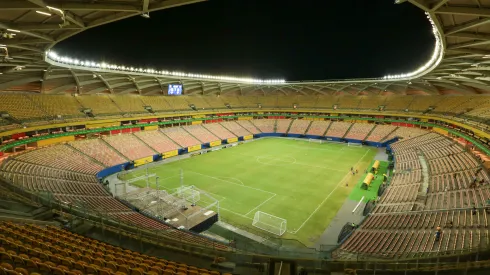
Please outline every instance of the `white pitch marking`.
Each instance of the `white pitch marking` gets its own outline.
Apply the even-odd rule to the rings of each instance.
[[[352,173],[349,171],[344,177],[336,186],[327,196],[317,207],[309,216],[299,227],[299,228],[293,231],[287,231],[292,234],[296,234],[309,220],[319,209],[328,199],[342,183],[343,183],[347,176],[348,176]],[[354,167],[355,167],[359,164],[369,151],[369,150],[365,152],[365,153],[359,160]]]
[[[221,177],[219,178],[226,179],[231,179],[237,181],[242,185],[245,185],[240,179],[232,177]]]
[[[315,150],[332,151],[339,151],[339,150],[340,149],[326,148],[314,148],[306,146],[292,145],[284,144],[285,146],[292,147],[300,148],[306,150]],[[345,147],[341,147],[341,148],[340,150],[341,150]]]
[[[245,218],[252,220],[254,219],[248,217],[244,215],[233,211],[226,208],[220,207],[220,210],[224,210],[226,211],[242,217]]]
[[[239,154],[241,155],[249,157],[255,157],[257,162],[261,164],[268,165],[273,165],[275,164],[270,164],[270,162],[266,162],[266,163],[259,161],[260,158],[271,158],[272,162],[273,161],[285,162],[285,165],[289,164],[294,165],[292,164],[310,167],[317,168],[334,171],[343,172],[344,172],[344,170],[336,169],[328,167],[322,166],[317,166],[303,163],[297,162],[295,158],[293,157],[287,156],[294,159],[296,161],[292,162],[289,162],[285,160],[281,160],[280,157],[276,158],[272,158],[272,157],[268,155],[264,156],[252,156],[243,154]]]
[[[276,196],[276,194],[273,195],[269,198],[254,208],[245,214],[247,216],[252,212],[257,209],[261,206],[263,205],[270,200]]]
[[[184,170],[187,172],[188,172],[211,178],[224,182],[230,183],[236,185],[251,189],[267,193],[271,194],[275,194],[275,193],[260,189],[252,187],[246,185],[242,185],[234,182],[225,180],[215,177],[200,173],[188,170]]]

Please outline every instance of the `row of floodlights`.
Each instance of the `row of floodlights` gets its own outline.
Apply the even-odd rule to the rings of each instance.
[[[215,76],[209,75],[178,72],[172,72],[163,70],[159,70],[138,68],[102,63],[98,63],[90,61],[82,61],[75,59],[60,56],[53,51],[48,51],[47,56],[54,61],[73,65],[91,68],[115,70],[139,73],[145,73],[181,77],[204,79],[209,79],[231,81],[248,83],[267,84],[279,84],[284,83],[287,81],[278,79],[264,80],[249,78],[244,78],[225,76]],[[442,60],[442,45],[439,33],[435,24],[428,14],[426,13],[429,20],[432,26],[432,30],[436,39],[434,51],[429,61],[418,69],[410,73],[384,76],[382,79],[386,80],[409,79],[417,76],[423,73],[428,69],[438,63]]]
[[[56,52],[50,50],[47,54],[48,57],[54,61],[73,65],[87,67],[92,68],[125,71],[139,73],[144,73],[162,75],[191,78],[208,79],[242,82],[248,83],[267,84],[276,84],[285,83],[285,80],[274,79],[268,80],[264,80],[249,78],[244,78],[225,76],[216,76],[200,74],[196,74],[180,72],[174,72],[162,70],[147,69],[130,67],[104,63],[99,63],[91,61],[83,61],[66,57],[59,56]]]
[[[442,53],[442,45],[440,36],[437,27],[428,13],[426,13],[428,19],[432,27],[432,31],[436,39],[435,44],[434,50],[430,60],[416,70],[412,72],[404,74],[392,75],[385,76],[383,79],[391,80],[392,79],[401,79],[412,78],[424,72],[435,64],[438,64],[442,59],[443,54]]]

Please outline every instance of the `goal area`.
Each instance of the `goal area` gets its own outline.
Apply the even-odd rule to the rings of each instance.
[[[279,236],[283,235],[286,231],[287,227],[287,220],[275,216],[261,211],[257,211],[254,216],[254,218],[252,224],[253,226],[268,232]]]

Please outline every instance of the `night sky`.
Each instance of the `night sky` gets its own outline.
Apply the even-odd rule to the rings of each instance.
[[[289,81],[379,77],[388,74],[404,73],[413,70],[427,61],[433,51],[434,41],[429,22],[423,12],[409,3],[396,5],[393,0],[211,0],[209,1],[151,13],[149,19],[138,16],[88,30],[58,44],[55,49],[58,53],[72,57],[110,63],[163,70],[174,70],[193,73],[247,77],[285,79]]]

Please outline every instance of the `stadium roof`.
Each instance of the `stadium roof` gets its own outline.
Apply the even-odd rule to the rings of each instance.
[[[397,0],[396,4],[413,4],[425,12],[433,25],[436,44],[431,59],[412,72],[401,75],[372,79],[289,82],[240,79],[149,70],[144,68],[131,68],[92,62],[82,62],[69,58],[62,58],[53,53],[46,54],[56,43],[87,29],[134,16],[146,16],[149,12],[205,1],[200,0],[66,0],[0,0],[0,90],[38,92],[49,94],[67,93],[92,94],[101,93],[154,95],[165,94],[167,84],[181,82],[184,86],[186,95],[343,95],[383,95],[398,94],[402,95],[479,94],[488,94],[490,90],[490,10],[490,0]]]

